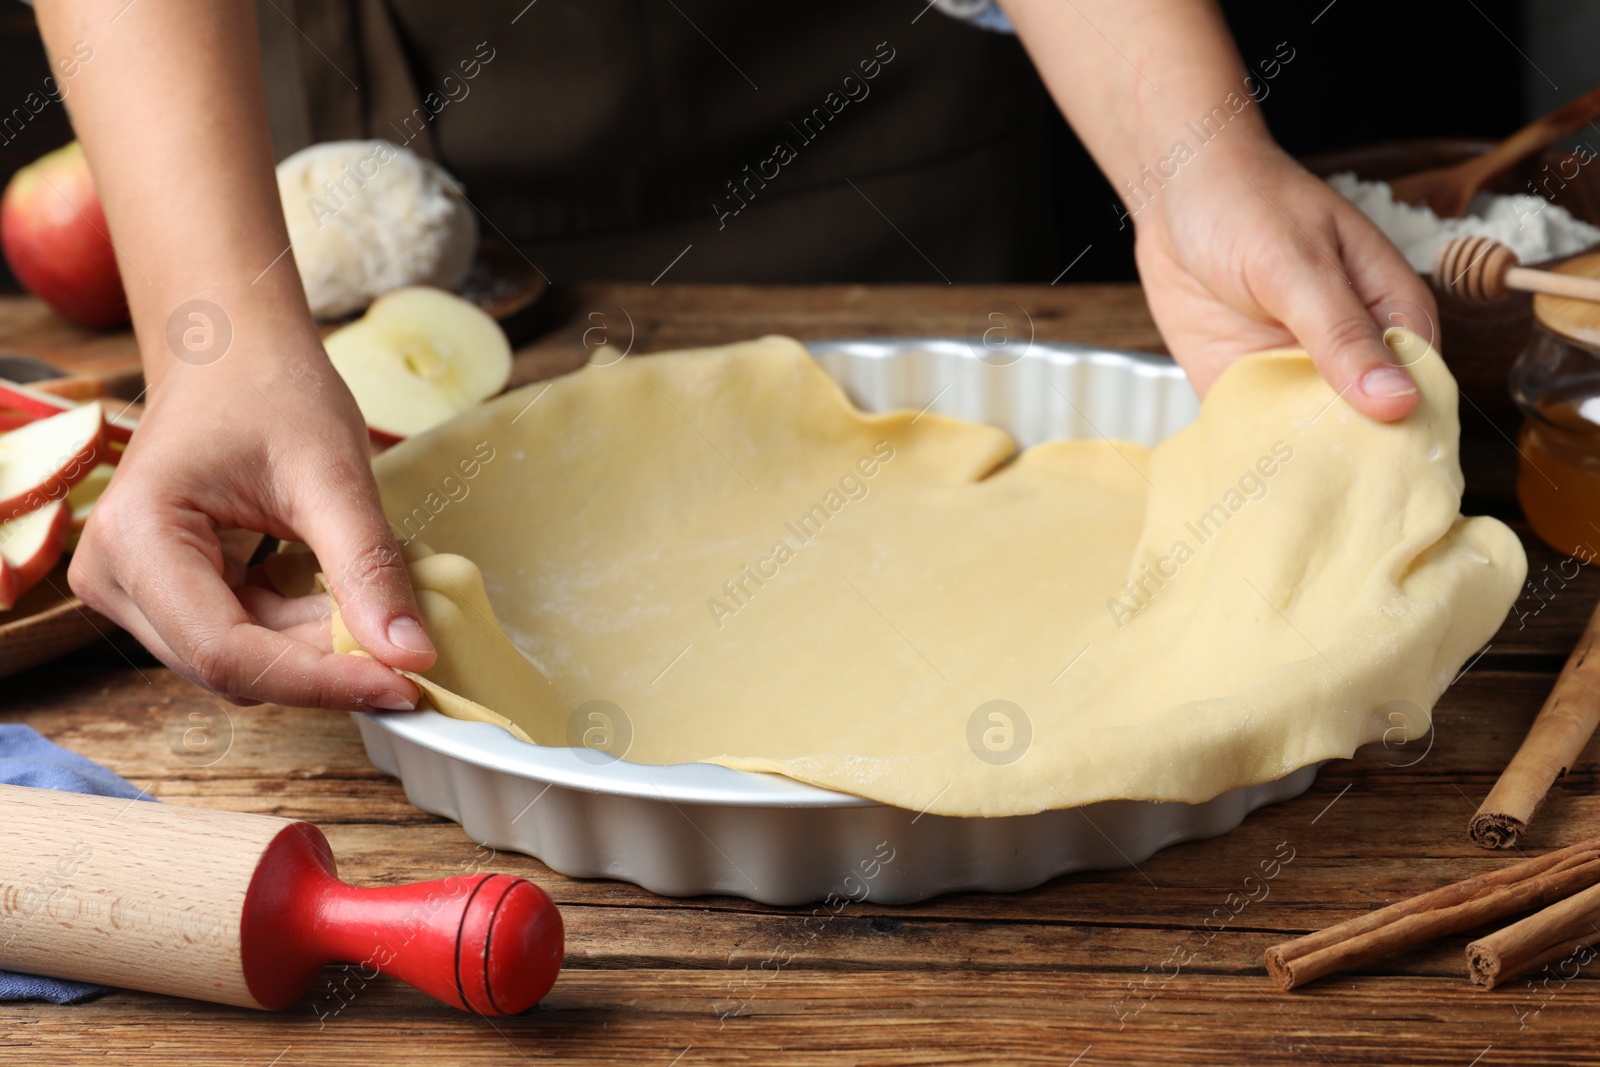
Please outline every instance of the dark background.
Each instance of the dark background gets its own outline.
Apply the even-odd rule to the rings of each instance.
[[[1275,135],[1288,151],[1300,156],[1384,140],[1423,137],[1501,138],[1523,122],[1531,61],[1524,58],[1523,3],[1502,0],[1314,0],[1308,3],[1267,0],[1236,0],[1223,4],[1247,66],[1272,55],[1282,41],[1295,50],[1294,59],[1271,84],[1263,109]],[[1073,281],[1132,280],[1131,228],[1120,230],[1110,205],[1114,196],[1064,122],[1057,122],[1051,164],[1054,179],[1073,195],[1056,222],[1061,249],[1094,248],[1073,270]],[[30,7],[0,2],[0,100],[19,100],[41,87],[48,72]],[[53,102],[21,129],[0,131],[0,179],[73,137],[63,107]],[[1572,97],[1590,88],[1563,78],[1559,96]],[[16,282],[0,266],[0,291],[16,291]],[[1014,281],[1050,281],[1045,276]]]

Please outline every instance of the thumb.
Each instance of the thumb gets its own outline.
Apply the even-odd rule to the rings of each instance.
[[[1398,364],[1385,342],[1383,330],[1343,276],[1328,263],[1308,264],[1283,279],[1284,307],[1266,309],[1276,315],[1307,350],[1322,377],[1354,407],[1372,419],[1388,422],[1403,418],[1416,408],[1419,399],[1417,386],[1407,370]]]
[[[316,555],[339,607],[345,625],[360,646],[389,667],[419,672],[434,665],[436,651],[424,628],[401,551],[378,503],[376,488],[369,483],[350,494],[350,486],[335,487],[324,499],[328,502],[300,523],[306,541]]]

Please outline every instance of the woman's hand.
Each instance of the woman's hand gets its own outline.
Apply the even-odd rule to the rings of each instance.
[[[360,413],[312,333],[287,353],[277,344],[272,352],[233,351],[214,364],[170,371],[161,383],[114,478],[93,512],[69,571],[70,586],[85,602],[129,631],[173,670],[237,703],[271,702],[307,707],[408,710],[419,699],[416,685],[389,667],[424,671],[434,660],[393,535],[381,513]],[[329,579],[349,630],[377,659],[332,654],[329,642],[329,607],[326,595],[291,600],[245,582],[244,563],[259,537],[239,535],[247,530],[309,543]]]
[[[1385,422],[1403,417],[1417,406],[1416,386],[1382,341],[1385,329],[1404,325],[1437,345],[1437,311],[1428,287],[1388,240],[1354,206],[1263,138],[1205,147],[1137,213],[1136,257],[1152,314],[1172,352],[1202,396],[1230,362],[1249,352],[1298,344],[1305,346],[1324,378],[1356,408]]]
[[[68,574],[73,588],[85,601],[124,627],[174,670],[230,699],[349,709],[411,707],[420,696],[414,684],[390,668],[422,671],[434,661],[397,548],[380,509],[359,411],[322,349],[290,251],[267,131],[253,5],[195,0],[130,5],[124,0],[37,0],[36,11],[53,64],[88,52],[71,80],[72,123],[83,143],[107,215],[150,393],[146,414],[108,489],[97,504]],[[291,601],[246,583],[243,566],[260,533],[308,542],[329,579],[351,634],[376,660],[330,653],[327,597]],[[207,309],[216,351],[188,349],[195,308]]]

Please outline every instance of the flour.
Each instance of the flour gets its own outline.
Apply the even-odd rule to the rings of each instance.
[[[1363,181],[1348,172],[1331,176],[1327,183],[1353,203],[1393,241],[1416,270],[1429,273],[1440,248],[1454,237],[1468,235],[1491,237],[1513,250],[1525,265],[1577,252],[1600,242],[1600,228],[1575,218],[1566,210],[1538,196],[1481,194],[1472,201],[1467,215],[1454,219],[1441,219],[1429,209],[1395,201],[1388,183]]]

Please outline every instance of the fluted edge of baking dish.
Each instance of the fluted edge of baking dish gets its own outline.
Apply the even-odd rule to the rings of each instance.
[[[490,847],[526,853],[566,876],[624,880],[664,896],[733,895],[775,905],[797,905],[838,897],[897,905],[963,890],[1016,891],[1069,872],[1128,868],[1171,844],[1226,834],[1257,808],[1302,794],[1314,782],[1317,766],[1306,766],[1272,782],[1232,790],[1201,804],[1123,800],[1021,816],[967,819],[923,814],[783,778],[704,764],[651,766],[604,759],[587,750],[543,748],[519,742],[497,727],[420,712],[354,716],[373,765],[398,778],[415,806],[458,822],[473,839]],[[990,349],[976,342],[945,338],[886,338],[809,343],[808,349],[860,407],[874,411],[902,408],[929,410],[1001,427],[1024,448],[1048,439],[1106,437],[1151,446],[1194,419],[1200,403],[1172,361],[1145,353],[1041,342]]]

